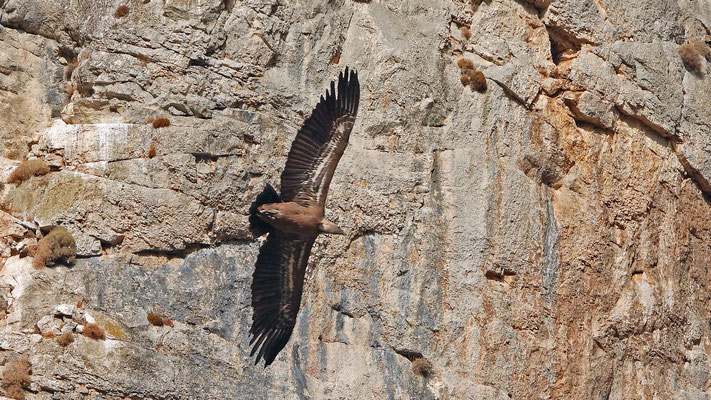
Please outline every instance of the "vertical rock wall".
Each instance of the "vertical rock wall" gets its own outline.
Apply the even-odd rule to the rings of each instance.
[[[677,1],[559,0],[424,1],[138,0],[126,1],[0,0],[0,177],[4,181],[23,158],[44,158],[52,172],[0,188],[0,369],[25,356],[32,364],[31,385],[24,390],[27,399],[124,398],[255,398],[704,399],[709,397],[711,214],[711,60],[700,59],[699,71],[684,65],[677,51],[683,43],[711,39],[711,6],[706,2]],[[276,185],[294,134],[328,84],[347,65],[359,70],[362,98],[354,133],[331,186],[327,215],[349,233],[344,237],[320,237],[314,248],[297,327],[288,345],[269,369],[252,366],[248,343],[251,274],[259,245],[246,231],[248,206],[266,182]],[[75,236],[79,258],[74,265],[34,270],[29,254],[41,232],[60,224]],[[458,61],[466,57],[487,77],[487,89],[481,93],[462,86]],[[81,336],[64,348],[52,337],[94,321],[107,332],[105,341]],[[174,327],[149,325],[148,312],[170,317]],[[167,118],[171,125],[154,129],[156,118]]]

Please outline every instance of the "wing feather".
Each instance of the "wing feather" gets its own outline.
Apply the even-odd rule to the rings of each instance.
[[[285,168],[281,176],[281,196],[284,201],[294,201],[305,206],[324,206],[332,176],[345,149],[357,114],[360,94],[358,77],[356,72],[347,68],[339,76],[337,88],[335,82],[331,81],[330,90],[326,92],[326,97],[322,96],[311,115],[298,132],[288,156]]]
[[[253,345],[250,356],[257,354],[255,365],[261,359],[265,359],[265,367],[272,363],[277,355],[287,343],[293,330],[300,305],[305,271],[315,237],[308,238],[289,236],[277,230],[270,233],[261,248],[257,260],[252,285],[252,302],[253,312],[250,345]]]

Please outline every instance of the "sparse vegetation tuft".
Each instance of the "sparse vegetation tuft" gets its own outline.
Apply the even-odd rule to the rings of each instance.
[[[68,81],[69,80],[70,80],[74,72],[78,65],[78,59],[74,58],[65,66],[64,71],[64,79]]]
[[[699,49],[700,46],[694,43],[687,43],[678,47],[678,53],[682,60],[687,70],[692,72],[700,73],[703,66],[702,55]]]
[[[28,179],[33,176],[38,176],[46,174],[50,171],[50,168],[44,160],[40,159],[25,160],[11,173],[6,183],[16,183],[18,184]]]
[[[708,61],[711,61],[711,49],[707,44],[706,42],[700,39],[698,39],[690,42],[699,53],[702,56]]]
[[[30,383],[31,365],[27,359],[21,359],[5,367],[2,378],[2,385],[1,385],[5,392],[5,396],[18,400],[22,400],[25,398],[23,388],[28,387]]]
[[[469,86],[474,90],[480,92],[484,92],[487,88],[486,77],[482,72],[478,71],[471,60],[462,57],[457,63],[461,71],[461,75],[460,80],[464,87]]]
[[[123,17],[129,14],[129,7],[125,5],[122,5],[117,8],[115,12],[114,17],[118,19]]]
[[[56,338],[57,343],[62,347],[65,347],[74,342],[74,337],[72,333],[71,332],[67,332]]]
[[[470,85],[472,89],[477,91],[482,92],[486,91],[487,87],[486,78],[482,72],[478,71],[474,71],[470,76],[470,81],[471,79]]]
[[[71,234],[63,227],[55,227],[51,232],[41,239],[37,244],[33,260],[33,264],[36,269],[40,269],[48,264],[53,264],[59,261],[69,264],[74,262],[76,254],[76,246],[75,241]]]
[[[148,313],[147,318],[148,322],[151,324],[155,326],[163,326],[164,324],[163,317],[158,314],[154,313]]]
[[[82,334],[87,337],[97,340],[105,340],[105,333],[103,329],[96,324],[91,323],[87,323],[84,327]]]
[[[431,376],[433,371],[432,365],[429,361],[422,357],[412,360],[412,366],[413,372],[417,375],[427,378]]]
[[[462,34],[465,39],[470,39],[471,37],[471,32],[469,28],[465,26],[464,26],[460,28],[460,30]]]
[[[152,123],[153,127],[157,129],[158,128],[167,127],[171,125],[170,121],[166,118],[164,117],[160,117],[152,121]]]
[[[173,321],[157,313],[148,313],[147,318],[148,322],[153,325],[156,326],[160,327],[161,326],[165,326],[174,327]]]
[[[463,72],[467,70],[474,69],[474,65],[472,61],[466,58],[460,58],[462,59],[458,60],[457,64],[462,71]]]
[[[148,156],[149,158],[153,158],[156,156],[157,152],[155,145],[151,145],[149,149]]]

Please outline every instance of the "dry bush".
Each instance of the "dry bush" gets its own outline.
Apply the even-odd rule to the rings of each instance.
[[[39,241],[36,248],[33,260],[33,264],[36,269],[40,269],[48,264],[53,264],[59,261],[69,264],[74,262],[76,254],[76,246],[75,241],[71,234],[63,227],[57,227]]]
[[[705,41],[704,41],[700,39],[690,42],[690,43],[697,51],[700,55],[704,57],[707,61],[711,61],[711,48],[707,45]]]
[[[174,327],[174,324],[172,320],[159,314],[155,313],[148,313],[147,318],[148,322],[153,325],[156,326],[165,326]]]
[[[70,80],[74,72],[78,65],[78,59],[74,58],[65,66],[64,71],[64,80]]]
[[[97,340],[105,340],[105,333],[103,329],[96,324],[87,323],[84,327],[82,334],[87,337]]]
[[[433,370],[432,365],[429,361],[422,357],[412,360],[412,369],[415,374],[426,378],[432,375]]]
[[[688,43],[683,45],[679,46],[678,53],[687,69],[692,72],[699,72],[702,70],[703,64],[701,56],[702,56],[697,47],[699,47],[692,43]]]
[[[114,15],[115,18],[121,18],[129,14],[129,7],[124,5],[122,5],[117,8]]]
[[[46,174],[50,171],[50,168],[44,160],[40,159],[25,160],[11,173],[6,183],[18,183],[18,184],[32,176],[38,176]]]
[[[24,392],[22,388],[22,387],[14,385],[5,389],[5,396],[11,399],[19,400],[23,400],[25,399]]]
[[[484,74],[479,71],[475,71],[470,74],[470,84],[472,89],[477,91],[482,92],[486,91],[487,87],[486,78]]]
[[[46,262],[50,255],[51,251],[48,245],[44,245],[40,246],[39,243],[35,248],[33,259],[33,267],[38,270],[42,268],[46,265]]]
[[[5,391],[6,396],[14,399],[23,400],[24,398],[24,393],[22,388],[29,386],[30,382],[31,369],[31,365],[27,359],[21,359],[7,366],[3,372],[2,381],[1,385]]]
[[[462,59],[458,60],[457,64],[462,71],[463,72],[472,69],[474,69],[474,65],[472,61],[468,59],[464,58],[460,58]]]
[[[148,156],[149,158],[153,158],[156,156],[157,152],[155,145],[151,145],[151,146],[149,149]]]
[[[471,32],[469,28],[467,27],[461,27],[460,30],[464,38],[467,39],[471,38]]]
[[[164,117],[160,117],[152,121],[152,123],[153,127],[157,129],[158,128],[167,127],[171,125],[170,121],[166,118]]]
[[[154,313],[148,313],[147,318],[148,322],[151,324],[155,326],[163,326],[164,324],[163,317],[158,314]]]
[[[56,338],[57,343],[61,346],[65,347],[74,342],[74,337],[72,333],[71,332],[67,332]]]
[[[482,72],[478,71],[471,60],[463,58],[458,60],[457,64],[461,70],[461,74],[460,81],[465,87],[469,85],[472,89],[480,92],[484,92],[487,88],[486,77]]]

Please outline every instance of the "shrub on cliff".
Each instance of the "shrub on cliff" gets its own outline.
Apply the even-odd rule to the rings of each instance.
[[[105,340],[105,333],[103,329],[96,324],[88,323],[84,327],[82,334],[87,337],[97,340]]]
[[[413,372],[417,375],[427,378],[431,376],[433,371],[432,365],[429,361],[422,357],[416,359],[412,361],[412,366]]]
[[[70,332],[65,332],[65,333],[58,337],[57,337],[56,341],[60,346],[65,347],[72,343],[74,340],[73,334]]]
[[[2,385],[6,396],[14,399],[21,400],[25,399],[23,388],[28,387],[30,383],[31,365],[27,359],[21,359],[5,367],[2,378]]]
[[[692,42],[679,46],[678,53],[682,60],[687,70],[693,72],[700,73],[703,67],[702,54],[698,48],[702,47],[697,44]]]
[[[698,52],[700,55],[704,57],[707,61],[711,61],[711,49],[707,44],[705,41],[698,39],[700,40],[694,40],[690,42]]]
[[[486,77],[482,72],[478,71],[473,71],[475,72],[470,73],[470,85],[473,90],[480,92],[484,92],[487,88]]]
[[[486,77],[482,72],[478,71],[471,60],[462,57],[457,63],[461,71],[461,75],[460,80],[464,87],[470,86],[472,90],[475,90],[479,92],[484,92],[487,88]]]
[[[164,117],[160,117],[152,121],[152,123],[153,127],[157,129],[158,128],[167,127],[171,125],[170,121],[166,118]]]
[[[114,15],[115,18],[121,18],[129,14],[129,10],[130,11],[128,6],[122,5],[117,8]]]
[[[34,255],[33,264],[36,269],[40,269],[48,264],[53,264],[59,261],[69,264],[75,260],[76,252],[76,246],[75,241],[71,234],[63,227],[57,227],[39,241]]]
[[[155,326],[164,326],[163,317],[156,313],[148,313],[147,318],[148,322],[151,324]]]
[[[147,319],[150,324],[160,327],[161,326],[167,326],[172,327],[174,326],[173,321],[168,318],[165,317],[160,314],[156,313],[148,313],[147,315]]]
[[[44,160],[40,159],[25,160],[11,173],[6,183],[19,183],[30,178],[30,177],[43,175],[49,172],[50,168]]]

